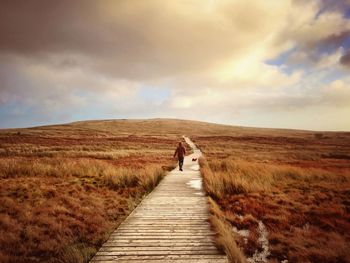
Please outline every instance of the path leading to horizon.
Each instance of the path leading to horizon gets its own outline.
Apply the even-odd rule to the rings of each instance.
[[[211,230],[208,221],[208,201],[202,188],[202,178],[199,171],[198,159],[201,155],[201,153],[189,138],[185,138],[186,142],[192,147],[194,153],[186,157],[184,163],[183,172],[178,171],[178,167],[169,173],[153,191],[140,204],[118,228],[111,235],[107,241],[101,248],[94,257],[91,262],[97,263],[122,262],[140,262],[144,263],[151,262],[190,262],[207,263],[211,262],[220,263],[228,262],[227,257],[214,246],[214,234]],[[191,158],[198,158],[193,162]]]

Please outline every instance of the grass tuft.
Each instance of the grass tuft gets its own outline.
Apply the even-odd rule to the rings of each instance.
[[[209,199],[210,210],[211,214],[209,220],[214,230],[217,234],[215,241],[218,248],[224,251],[228,257],[231,263],[248,263],[244,255],[240,249],[237,245],[234,233],[232,232],[232,228],[228,222],[227,223],[223,214],[218,206],[215,201],[210,198]]]

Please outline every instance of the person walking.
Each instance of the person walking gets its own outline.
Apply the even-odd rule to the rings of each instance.
[[[183,168],[184,157],[186,153],[186,149],[185,148],[182,144],[182,142],[179,142],[178,146],[175,151],[174,155],[174,159],[177,155],[179,164],[179,170],[182,171],[183,171],[182,166]]]

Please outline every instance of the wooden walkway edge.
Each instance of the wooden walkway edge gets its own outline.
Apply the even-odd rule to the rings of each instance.
[[[177,168],[170,172],[161,182],[140,204],[112,234],[90,262],[97,263],[122,262],[140,262],[144,263],[153,262],[174,262],[178,263],[189,262],[207,263],[211,262],[220,263],[228,262],[227,257],[215,247],[213,240],[214,234],[211,230],[208,221],[208,201],[202,189],[202,179],[199,170],[198,160],[193,162],[191,158],[197,158],[202,155],[190,139],[185,137],[186,142],[192,147],[194,153],[185,157],[183,173]]]

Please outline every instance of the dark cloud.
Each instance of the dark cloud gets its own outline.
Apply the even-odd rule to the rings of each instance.
[[[350,37],[350,30],[343,30],[345,31],[338,33],[340,34],[332,34],[328,36],[321,41],[320,45],[324,47],[335,48],[342,46],[343,42],[348,38]]]
[[[137,1],[77,1],[59,0],[47,1],[43,0],[23,1],[1,1],[0,18],[0,52],[18,54],[44,59],[49,54],[78,54],[89,59],[88,63],[79,63],[98,70],[108,72],[117,77],[141,79],[156,77],[162,77],[183,72],[194,71],[210,66],[213,61],[221,61],[234,51],[231,47],[235,44],[235,37],[230,35],[228,29],[217,25],[210,19],[194,19],[190,16],[172,8],[171,4],[165,4],[161,1],[149,1],[145,3]]]
[[[256,47],[258,42],[270,37],[276,25],[276,14],[286,6],[282,3],[272,2],[258,4],[254,1],[235,2],[225,1],[209,5],[199,1],[164,1],[160,0],[140,1],[106,0],[102,1],[64,0],[34,0],[30,1],[6,0],[1,2],[0,17],[0,52],[14,54],[52,62],[52,55],[57,55],[54,63],[68,67],[77,65],[120,78],[139,80],[174,77],[206,71],[216,65],[250,52]],[[269,52],[278,52],[279,48],[273,48]],[[67,56],[74,57],[68,64]]]
[[[89,20],[89,14],[92,14],[93,9],[91,4],[78,4],[78,1],[47,1],[43,0],[25,1],[8,1],[6,0],[1,2],[0,17],[0,47],[2,51],[13,52],[17,52],[26,54],[51,52],[69,49],[85,48],[91,43],[83,45],[87,34],[87,28],[90,28],[92,24]]]
[[[341,64],[350,68],[350,50],[349,50],[340,58],[340,62]]]
[[[321,7],[320,12],[327,11],[339,11],[343,12],[350,8],[350,2],[347,0],[321,0],[320,3],[321,3]]]
[[[106,14],[102,13],[97,1],[77,1],[59,0],[47,1],[43,0],[25,1],[18,1],[2,1],[0,12],[0,52],[30,57],[51,62],[52,54],[57,54],[56,60],[60,60],[62,55],[70,56],[79,55],[76,60],[85,56],[90,61],[78,61],[77,63],[85,66],[106,68],[116,73],[120,72],[125,73],[138,71],[137,66],[132,70],[127,66],[133,63],[137,65],[137,57],[144,60],[143,65],[149,58],[142,57],[140,53],[144,55],[149,47],[141,35],[134,32],[127,24],[110,21]],[[55,62],[67,66],[73,65],[64,61],[59,62]],[[118,10],[118,3],[113,6]],[[103,1],[107,3],[112,1]]]

